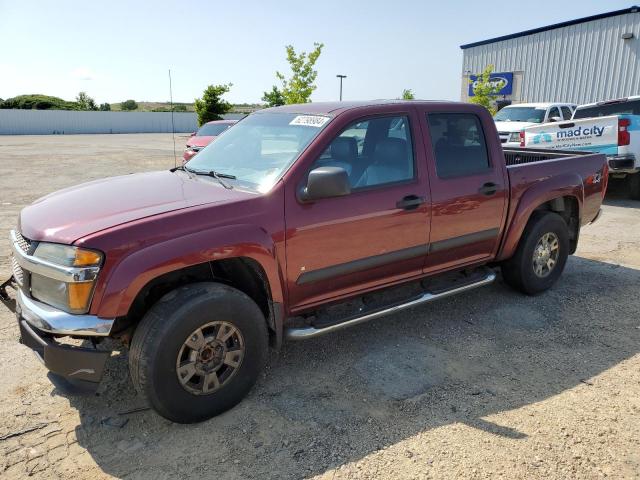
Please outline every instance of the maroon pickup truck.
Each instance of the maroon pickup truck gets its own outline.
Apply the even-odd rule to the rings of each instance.
[[[160,415],[177,422],[195,422],[217,415],[239,402],[252,386],[266,362],[269,345],[278,348],[284,338],[301,341],[493,282],[498,266],[507,285],[533,295],[550,288],[562,273],[568,255],[576,250],[580,227],[597,219],[609,176],[604,155],[521,149],[503,151],[491,115],[479,106],[450,102],[378,101],[362,103],[316,103],[261,110],[240,121],[185,165],[171,170],[130,175],[91,182],[46,196],[22,210],[16,231],[11,231],[17,312],[22,343],[34,350],[52,373],[79,384],[99,383],[110,351],[99,341],[109,336],[129,347],[130,375],[137,390]],[[70,345],[64,337],[86,339],[85,346]]]

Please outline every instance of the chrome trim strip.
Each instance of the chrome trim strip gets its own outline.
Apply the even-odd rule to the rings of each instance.
[[[297,328],[289,328],[285,330],[285,338],[296,341],[312,338],[375,319],[384,316],[395,313],[414,306],[430,302],[470,290],[482,286],[486,285],[494,281],[496,277],[496,273],[487,268],[487,274],[483,279],[475,283],[463,286],[437,294],[426,292],[418,297],[405,303],[374,312],[340,323],[321,328],[316,328],[312,326]]]
[[[20,247],[18,241],[15,231],[10,231],[12,252],[14,257],[19,265],[27,271],[60,281],[70,283],[92,281],[96,279],[101,267],[69,267],[58,265],[25,253]]]
[[[17,314],[22,318],[30,325],[41,331],[53,334],[81,336],[109,336],[115,319],[105,319],[92,315],[77,315],[68,313],[54,308],[50,306],[27,297],[21,290],[17,290],[16,296]]]

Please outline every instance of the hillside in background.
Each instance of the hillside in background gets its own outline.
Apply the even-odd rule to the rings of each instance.
[[[150,111],[170,111],[170,102],[150,102],[142,101],[138,103],[138,109],[134,111],[141,111],[145,112]],[[264,105],[258,104],[248,104],[234,104],[232,110],[228,113],[250,113],[265,107]],[[194,103],[182,103],[176,102],[174,105],[174,111],[181,111],[194,112]],[[120,103],[111,103],[111,111],[121,111]]]
[[[27,109],[50,110],[82,110],[76,101],[69,101],[56,97],[39,94],[29,94],[9,98],[4,100],[0,99],[0,109]],[[142,101],[137,103],[138,108],[132,111],[145,112],[166,112],[171,111],[170,102],[152,102]],[[259,104],[245,104],[234,104],[232,110],[228,113],[250,113],[265,107]],[[194,112],[194,103],[186,103],[176,102],[174,105],[174,111],[179,112]],[[110,111],[121,111],[121,103],[114,103],[110,104]]]

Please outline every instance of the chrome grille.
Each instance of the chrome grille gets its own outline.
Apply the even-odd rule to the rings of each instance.
[[[20,247],[25,253],[29,253],[29,252],[31,245],[31,241],[23,237],[20,232],[16,230],[15,233],[18,243]]]
[[[23,270],[18,263],[14,257],[12,255],[11,259],[12,265],[12,272],[15,279],[19,287],[22,287],[24,283],[24,279]]]

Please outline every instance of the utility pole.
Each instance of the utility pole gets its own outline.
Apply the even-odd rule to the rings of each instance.
[[[340,79],[340,89],[339,100],[342,101],[342,87],[343,79],[348,77],[345,75],[339,74],[335,76]]]

